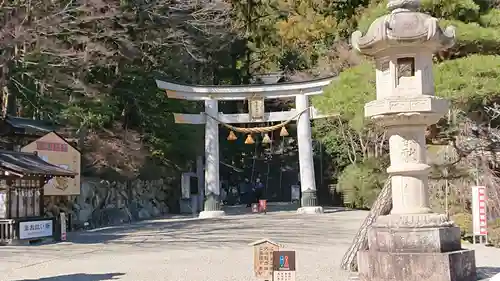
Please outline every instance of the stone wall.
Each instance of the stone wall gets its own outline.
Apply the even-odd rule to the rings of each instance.
[[[136,180],[125,182],[112,182],[96,179],[86,178],[82,178],[81,183],[81,193],[79,196],[67,197],[45,196],[45,205],[46,215],[53,216],[58,216],[61,211],[70,214],[73,228],[91,228],[122,223],[143,219],[161,216],[169,212],[168,201],[175,199],[174,188],[164,180],[144,181],[140,180]]]

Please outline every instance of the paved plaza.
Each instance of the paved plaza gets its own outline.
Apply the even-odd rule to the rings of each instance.
[[[296,215],[293,206],[270,206],[273,211],[266,214],[248,214],[248,209],[237,207],[230,207],[226,218],[214,220],[204,220],[188,218],[175,218],[155,220],[85,232],[72,233],[70,237],[72,242],[36,246],[0,247],[0,281],[24,280],[51,281],[87,281],[110,280],[147,281],[239,281],[255,280],[252,272],[253,252],[248,243],[267,237],[285,245],[285,249],[297,251],[297,281],[347,281],[348,273],[339,270],[339,264],[343,254],[350,244],[352,237],[368,212],[362,211],[345,211],[341,209],[326,209],[324,215]],[[478,246],[473,246],[477,250],[476,255],[477,263],[483,273],[490,274],[500,271],[500,250]]]

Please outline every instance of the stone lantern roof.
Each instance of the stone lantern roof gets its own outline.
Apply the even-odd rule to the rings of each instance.
[[[359,52],[369,56],[382,56],[388,50],[394,51],[395,48],[410,47],[426,48],[433,52],[449,48],[454,44],[455,38],[455,28],[450,26],[443,30],[439,27],[437,19],[427,14],[416,12],[420,5],[420,0],[390,0],[387,6],[390,14],[379,17],[373,22],[364,36],[359,30],[352,34],[352,45]]]

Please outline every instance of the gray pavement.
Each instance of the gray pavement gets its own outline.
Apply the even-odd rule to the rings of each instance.
[[[321,215],[296,215],[293,206],[271,206],[272,212],[265,214],[249,214],[247,209],[240,207],[229,208],[227,217],[214,220],[202,220],[190,218],[177,218],[161,219],[71,234],[69,242],[37,246],[0,247],[0,281],[27,280],[48,281],[86,281],[109,280],[148,281],[238,281],[256,280],[252,272],[253,253],[249,243],[262,238],[270,238],[284,245],[286,249],[297,251],[297,281],[347,281],[348,274],[338,269],[343,254],[348,247],[355,232],[366,215],[365,211],[344,211],[340,209],[326,209],[326,213]],[[477,250],[476,255],[477,263],[483,274],[491,275],[500,271],[500,251],[478,245],[470,245]]]

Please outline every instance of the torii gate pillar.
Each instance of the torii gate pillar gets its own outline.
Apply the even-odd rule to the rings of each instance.
[[[199,215],[200,218],[211,218],[224,216],[225,212],[220,209],[220,199],[219,158],[219,134],[217,121],[207,117],[205,128],[205,182],[205,189],[206,199],[204,205],[204,210]],[[209,100],[205,100],[205,112],[212,116],[217,116],[218,112],[218,101],[211,99]]]
[[[296,110],[299,112],[304,111],[299,117],[297,123],[297,136],[299,155],[299,168],[301,184],[301,191],[302,195],[301,202],[301,207],[296,211],[299,213],[310,214],[323,213],[323,208],[317,204],[317,199],[315,178],[314,163],[312,147],[312,143],[310,117],[310,110],[306,110],[309,106],[308,96],[304,95],[296,95]]]

